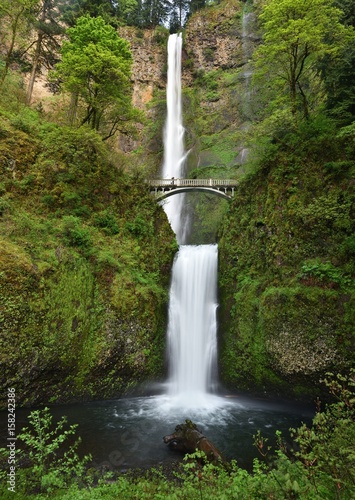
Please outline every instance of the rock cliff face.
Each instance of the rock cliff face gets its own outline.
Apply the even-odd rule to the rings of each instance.
[[[239,102],[243,97],[243,79],[251,52],[258,40],[255,28],[255,14],[243,14],[244,3],[237,0],[227,0],[220,4],[195,13],[189,20],[184,32],[182,80],[185,98],[184,107],[187,148],[192,148],[189,157],[190,168],[224,162],[220,156],[216,159],[216,154],[199,152],[207,149],[196,140],[197,136],[214,132],[209,130],[209,116],[219,114],[218,120],[213,120],[213,130],[217,131],[227,127],[231,131],[231,125],[243,123],[242,113],[245,106],[239,106]],[[135,105],[144,110],[154,123],[143,130],[139,141],[122,147],[128,152],[144,142],[146,148],[155,154],[162,152],[161,138],[165,115],[165,99],[168,31],[162,29],[137,31],[135,28],[120,28],[120,36],[129,40],[134,62],[132,70],[133,98]],[[232,89],[228,76],[235,83]],[[248,28],[244,21],[249,20]],[[239,82],[239,88],[235,85]]]
[[[243,41],[244,34],[241,20],[244,4],[238,0],[228,0],[215,7],[200,11],[191,17],[184,33],[182,85],[189,86],[193,85],[194,76],[196,72],[201,71],[207,72],[216,69],[227,69],[239,67],[246,63]],[[150,30],[138,30],[127,26],[119,29],[120,36],[129,40],[133,57],[132,78],[134,87],[133,100],[135,105],[146,109],[146,105],[152,100],[155,91],[165,89],[167,60],[166,47],[169,34],[162,29]]]
[[[355,295],[351,283],[352,256],[354,188],[351,181],[354,167],[343,168],[341,175],[326,168],[324,164],[289,157],[285,163],[273,164],[268,171],[260,171],[242,181],[221,229],[219,245],[220,259],[220,363],[223,380],[232,386],[264,392],[272,391],[302,397],[319,395],[320,381],[327,371],[346,371],[353,365],[354,339],[353,331]]]
[[[225,70],[243,65],[243,57],[242,38],[243,34],[240,20],[242,15],[243,4],[237,0],[230,0],[217,7],[213,11],[208,9],[197,13],[191,17],[187,26],[185,38],[185,49],[191,62],[194,72],[199,71],[210,71],[214,69],[221,69]],[[185,73],[184,80],[189,82],[191,78],[191,73]]]
[[[147,109],[147,105],[152,99],[155,90],[165,88],[166,81],[164,73],[164,69],[166,66],[166,55],[165,42],[167,39],[167,32],[156,30],[139,30],[129,27],[124,27],[119,29],[119,35],[129,41],[133,59],[132,73],[133,89],[133,101],[134,105],[142,109]]]

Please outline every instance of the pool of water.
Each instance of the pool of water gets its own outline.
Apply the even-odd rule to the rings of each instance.
[[[228,459],[236,459],[240,467],[250,468],[254,457],[259,456],[253,444],[253,436],[259,430],[273,444],[276,430],[281,430],[285,437],[289,438],[288,428],[298,426],[303,422],[310,423],[314,412],[312,408],[284,402],[250,398],[241,395],[217,396],[208,396],[198,402],[198,407],[186,406],[178,399],[163,395],[127,398],[114,400],[55,406],[51,408],[55,420],[59,420],[62,415],[66,415],[70,424],[78,424],[77,434],[82,438],[81,452],[91,453],[95,466],[124,471],[130,468],[139,467],[144,468],[181,459],[182,456],[171,450],[163,443],[163,436],[173,432],[177,424],[182,423],[188,418],[197,424],[199,429],[222,453]],[[16,428],[17,434],[24,425],[29,425],[26,419],[30,410],[20,409],[16,415]],[[0,413],[2,436],[6,436],[6,413]]]

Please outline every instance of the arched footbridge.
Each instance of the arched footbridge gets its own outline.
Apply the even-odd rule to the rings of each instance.
[[[154,194],[159,201],[167,198],[176,194],[194,191],[199,191],[212,194],[231,200],[234,195],[235,188],[238,184],[237,180],[225,179],[192,179],[172,178],[170,179],[156,179],[147,181],[150,187],[150,191]]]

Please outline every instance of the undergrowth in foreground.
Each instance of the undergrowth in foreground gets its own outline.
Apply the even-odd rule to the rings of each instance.
[[[254,444],[260,452],[262,458],[254,460],[252,473],[240,468],[235,461],[216,465],[206,462],[204,454],[198,451],[185,457],[183,462],[170,479],[166,476],[163,470],[151,469],[144,475],[135,476],[107,474],[103,476],[87,465],[89,457],[79,458],[77,449],[78,439],[71,445],[65,446],[70,439],[74,439],[75,425],[65,429],[66,421],[64,417],[54,426],[48,409],[32,411],[29,418],[30,427],[23,429],[19,436],[16,475],[16,498],[106,499],[202,499],[210,497],[221,499],[329,499],[347,499],[355,497],[355,369],[348,376],[328,374],[324,382],[336,401],[322,409],[319,404],[311,427],[304,425],[291,431],[294,442],[291,448],[277,431],[278,447],[275,451],[267,445],[267,441],[259,432],[254,438]],[[1,498],[12,498],[13,493],[7,490],[7,450],[2,448]]]

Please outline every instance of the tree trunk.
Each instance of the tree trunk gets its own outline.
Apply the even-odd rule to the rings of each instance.
[[[188,453],[192,453],[198,450],[204,452],[208,461],[213,462],[223,462],[224,460],[220,451],[202,434],[194,423],[189,420],[185,420],[185,424],[176,425],[174,434],[164,436],[163,440],[171,449]]]
[[[37,39],[35,53],[33,58],[32,67],[30,78],[27,91],[26,99],[26,103],[29,105],[31,102],[32,95],[38,67],[42,48],[42,42],[44,34],[43,32],[38,32],[38,37]]]
[[[15,18],[11,24],[11,29],[12,33],[10,45],[5,57],[5,66],[0,82],[0,88],[1,88],[4,82],[9,70],[11,58],[14,49],[16,37],[17,35],[18,26],[20,18],[25,9],[26,8],[22,8],[20,12],[19,11],[15,17]]]
[[[78,93],[74,91],[71,95],[70,102],[68,110],[68,125],[73,126],[75,122],[77,110],[78,100]]]

